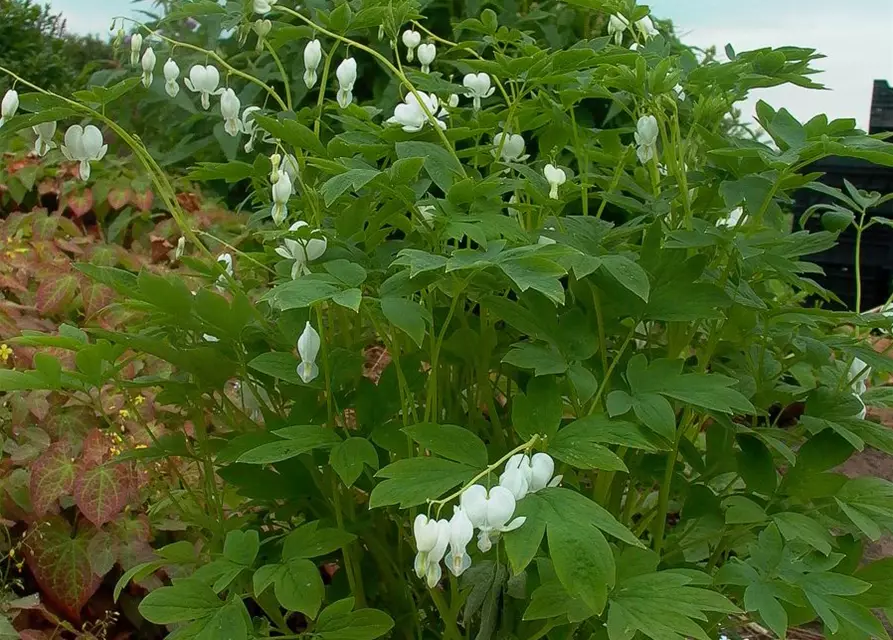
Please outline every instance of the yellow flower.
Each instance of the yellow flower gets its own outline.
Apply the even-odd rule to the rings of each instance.
[[[143,404],[145,400],[145,399],[142,395],[138,395],[134,400],[134,404],[138,406]]]
[[[3,362],[7,362],[9,358],[13,353],[13,351],[8,345],[4,343],[5,344],[0,344],[0,358]]]
[[[134,446],[137,449],[143,449],[148,448],[146,444],[138,444]]]
[[[130,414],[130,412],[126,409],[122,409],[118,411],[121,418],[125,419],[129,418]]]

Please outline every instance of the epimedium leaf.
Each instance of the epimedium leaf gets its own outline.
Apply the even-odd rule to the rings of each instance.
[[[477,471],[474,467],[434,457],[419,457],[396,461],[380,470],[375,477],[386,478],[372,490],[369,503],[370,509],[395,504],[399,504],[402,509],[425,503],[429,499],[434,499],[474,476]]]
[[[85,517],[98,527],[112,520],[126,505],[132,494],[130,471],[126,464],[100,464],[92,465],[80,463],[74,485],[74,501]]]
[[[379,465],[378,454],[373,444],[363,437],[351,437],[334,446],[330,454],[329,463],[347,487],[352,486],[362,473],[364,466],[368,466],[374,470],[378,469]]]
[[[483,441],[467,429],[454,425],[442,425],[430,423],[423,423],[410,426],[403,429],[409,436],[423,448],[450,460],[482,468],[487,466],[488,459],[486,447]]]
[[[67,442],[57,442],[48,449],[31,465],[30,488],[30,495],[34,511],[37,516],[42,516],[50,511],[59,498],[72,492],[74,485],[76,466]]]
[[[30,535],[24,549],[28,565],[42,591],[68,615],[75,620],[80,619],[80,610],[98,588],[103,579],[92,571],[88,549],[90,541],[95,530],[91,527],[83,527],[73,537],[70,525],[60,518],[54,518],[49,521],[34,525],[34,535]]]
[[[73,274],[64,274],[57,277],[51,277],[43,279],[35,295],[35,305],[39,313],[44,316],[50,316],[63,312],[73,301],[78,289],[78,278]]]

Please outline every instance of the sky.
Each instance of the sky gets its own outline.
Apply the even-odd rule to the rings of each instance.
[[[746,120],[752,119],[755,103],[761,98],[776,108],[785,107],[803,122],[819,113],[826,113],[830,118],[853,117],[861,128],[867,129],[873,80],[886,79],[893,85],[893,0],[651,0],[650,5],[655,17],[672,19],[683,42],[700,47],[715,45],[721,53],[728,42],[737,52],[768,46],[791,45],[814,48],[828,57],[814,64],[824,72],[813,78],[828,87],[827,91],[806,90],[795,87],[780,87],[753,92],[747,101],[739,105]],[[106,33],[112,16],[133,13],[138,6],[148,7],[148,2],[133,3],[129,0],[48,0],[51,6],[65,15],[70,30],[79,33]]]

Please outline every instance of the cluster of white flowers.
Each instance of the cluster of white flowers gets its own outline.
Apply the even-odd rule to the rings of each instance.
[[[430,66],[433,62],[436,56],[436,46],[432,43],[421,43],[421,34],[411,28],[403,32],[401,39],[407,50],[406,58],[409,63],[413,62],[416,51],[421,65],[421,71],[424,73],[430,73]]]
[[[472,562],[466,548],[474,536],[474,531],[478,530],[478,549],[484,553],[489,551],[502,533],[512,531],[523,525],[526,520],[524,516],[513,518],[517,503],[529,494],[560,484],[561,476],[553,476],[555,464],[547,453],[538,453],[531,457],[525,454],[517,454],[508,459],[498,485],[489,489],[479,484],[470,485],[461,493],[459,506],[455,506],[452,519],[433,520],[420,513],[412,524],[417,550],[414,566],[417,577],[425,579],[429,588],[434,588],[442,576],[441,561],[445,560],[448,571],[458,577],[470,567]]]
[[[657,120],[654,115],[648,115],[638,118],[635,135],[635,140],[637,147],[637,156],[641,163],[645,164],[657,156],[657,142],[659,135],[659,128]]]
[[[447,126],[443,119],[449,114],[440,102],[436,95],[422,92],[408,93],[404,98],[404,102],[395,106],[394,115],[385,122],[389,124],[400,124],[405,132],[420,132],[429,122],[428,115],[429,113],[438,127],[445,130]]]
[[[297,342],[297,348],[301,361],[297,367],[297,373],[304,383],[308,384],[314,380],[319,374],[319,369],[315,361],[318,355],[321,345],[321,340],[319,335],[308,320],[306,323],[305,328]]]
[[[609,36],[613,37],[614,42],[617,46],[621,46],[623,41],[624,32],[630,28],[630,22],[626,17],[620,14],[614,14],[609,18],[607,30]],[[646,15],[635,22],[635,28],[637,29],[642,40],[647,41],[659,33],[655,27],[650,17]]]

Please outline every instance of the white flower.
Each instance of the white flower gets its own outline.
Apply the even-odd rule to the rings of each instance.
[[[482,98],[490,97],[495,92],[495,87],[491,86],[491,77],[486,73],[481,72],[477,74],[468,74],[463,77],[463,85],[466,89],[466,96],[473,99],[473,107],[477,112],[481,107],[481,102]]]
[[[32,129],[37,136],[34,149],[39,156],[44,156],[52,149],[56,148],[56,144],[52,140],[57,128],[57,124],[53,121],[39,124],[32,127]]]
[[[553,199],[558,199],[558,188],[566,182],[566,174],[562,169],[548,163],[544,168],[543,171],[544,176],[550,185],[550,192],[549,197]]]
[[[104,144],[102,135],[98,128],[93,125],[82,127],[78,125],[73,125],[66,132],[61,150],[68,160],[79,162],[79,177],[85,181],[89,179],[91,171],[90,162],[102,160],[108,150],[108,146]]]
[[[451,541],[451,529],[450,522],[444,519],[438,521],[430,520],[423,514],[419,514],[413,524],[413,530],[416,541],[417,551],[414,563],[415,574],[420,578],[425,577],[429,588],[434,588],[441,579],[442,573],[440,563]]]
[[[321,45],[318,39],[314,39],[307,44],[303,53],[305,69],[303,77],[305,84],[308,89],[312,88],[315,84],[317,80],[317,69],[321,61],[322,55]]]
[[[613,36],[615,45],[619,46],[622,44],[624,31],[629,27],[629,20],[620,14],[613,14],[609,19],[607,30],[609,36]]]
[[[530,157],[529,154],[524,154],[525,146],[525,142],[522,136],[518,134],[510,134],[501,132],[493,135],[493,148],[492,153],[495,156],[501,145],[500,159],[504,162],[522,162]]]
[[[184,236],[181,236],[178,240],[175,251],[175,260],[180,260],[185,252],[186,244],[186,240]]]
[[[746,217],[743,207],[738,206],[734,209],[724,218],[717,221],[717,226],[731,228],[739,226],[741,220]]]
[[[219,95],[224,91],[218,88],[220,80],[219,71],[212,65],[195,65],[190,70],[189,78],[184,79],[184,83],[189,90],[195,93],[200,93],[202,106],[207,111],[210,107],[210,95]]]
[[[500,475],[499,482],[499,486],[509,490],[513,495],[516,501],[524,498],[529,491],[531,475],[530,457],[524,454],[516,454],[507,461],[504,472]]]
[[[466,549],[474,534],[474,527],[467,515],[461,507],[454,507],[454,514],[449,523],[450,528],[449,551],[446,555],[445,560],[448,570],[457,577],[461,576],[471,565],[471,559]]]
[[[487,552],[492,546],[492,542],[497,539],[501,533],[511,531],[521,526],[526,521],[526,517],[519,517],[511,520],[515,510],[516,501],[510,490],[500,486],[493,487],[488,491],[484,486],[475,484],[469,487],[461,494],[460,503],[462,508],[474,526],[480,530],[478,538],[478,547],[483,552]]]
[[[14,116],[19,106],[19,99],[18,92],[13,89],[9,89],[5,94],[0,105],[0,127],[3,126],[6,120]]]
[[[418,58],[421,65],[421,71],[424,73],[430,73],[430,66],[433,62],[436,56],[436,48],[434,44],[430,43],[422,44],[418,47]]]
[[[337,102],[341,108],[345,108],[350,105],[353,99],[352,91],[357,78],[357,65],[355,59],[351,57],[344,60],[340,63],[336,71],[336,75],[339,83],[339,89],[337,93]]]
[[[140,53],[142,49],[143,39],[142,35],[138,33],[131,35],[130,47],[131,51],[131,65],[135,67],[140,63]]]
[[[297,347],[301,362],[297,368],[297,373],[304,383],[308,384],[314,380],[319,374],[319,369],[315,362],[320,349],[321,341],[318,333],[308,320],[305,326],[305,328],[298,340]]]
[[[406,56],[407,62],[412,62],[414,57],[414,51],[419,45],[421,41],[421,35],[417,32],[413,30],[407,30],[403,32],[402,37],[403,44],[407,47],[407,54]]]
[[[430,121],[422,106],[423,105],[434,118],[437,126],[445,130],[448,126],[440,118],[446,115],[446,110],[442,108],[437,97],[433,94],[427,94],[423,92],[418,92],[418,99],[414,93],[408,93],[404,98],[404,103],[398,104],[395,108],[393,116],[386,121],[389,124],[400,124],[405,132],[418,132]]]
[[[268,13],[272,10],[272,6],[276,4],[279,0],[253,0],[253,9],[255,13],[259,14],[264,15]]]
[[[235,93],[232,88],[227,88],[221,96],[220,107],[222,115],[224,119],[224,130],[231,136],[238,136],[241,129],[241,122],[240,118],[241,102]]]
[[[654,27],[653,23],[649,16],[647,15],[635,22],[635,25],[639,32],[643,40],[648,40],[658,34],[658,30]]]
[[[171,98],[175,98],[181,90],[177,81],[180,74],[180,69],[176,62],[171,58],[169,58],[163,67],[163,71],[165,79],[165,91]]]
[[[260,52],[263,48],[264,41],[266,37],[272,30],[272,22],[268,19],[257,19],[253,26],[253,30],[258,38],[256,50]]]
[[[215,343],[219,342],[219,338],[210,334],[204,333],[202,336],[205,341],[211,343]]]
[[[286,220],[288,212],[287,205],[289,200],[293,193],[293,184],[291,179],[286,171],[280,169],[277,173],[277,179],[271,186],[273,204],[272,211],[272,217],[275,224],[280,224]]]
[[[535,493],[547,487],[556,487],[563,480],[561,475],[553,477],[555,466],[554,460],[548,454],[540,452],[533,455],[530,462],[531,476],[529,484],[529,493]]]
[[[456,94],[451,94],[448,98],[447,104],[450,108],[454,108],[458,107],[459,103],[459,96]]]
[[[282,168],[290,178],[293,184],[295,183],[298,177],[300,168],[299,167],[297,159],[293,154],[286,154],[282,164]]]
[[[639,118],[637,122],[637,129],[634,135],[635,141],[637,145],[637,155],[641,163],[645,164],[656,156],[657,152],[657,141],[659,134],[659,127],[656,117],[652,115],[647,115]]]
[[[257,135],[257,124],[254,119],[254,115],[262,110],[258,107],[254,106],[249,106],[242,112],[240,128],[249,138],[244,147],[245,153],[252,153],[254,145]]]
[[[288,260],[294,260],[291,275],[294,280],[309,273],[308,263],[321,257],[327,249],[327,239],[319,233],[320,237],[307,240],[286,238],[283,242],[284,244],[275,250],[278,255]],[[304,221],[298,221],[290,226],[289,231],[295,231],[309,225]]]
[[[232,277],[234,273],[232,256],[228,253],[223,253],[217,257],[216,262],[221,265],[228,276]],[[222,291],[227,283],[227,278],[222,274],[218,277],[216,286],[218,290]]]
[[[634,52],[638,51],[640,45],[636,42],[632,42],[629,46],[629,50]]]
[[[157,61],[156,56],[152,47],[147,47],[141,59],[142,75],[142,84],[147,88],[151,86],[154,78],[154,69]]]
[[[871,370],[864,361],[855,357],[849,369],[848,377],[851,381],[852,392],[860,396],[866,392],[867,388],[867,381],[871,374]]]

